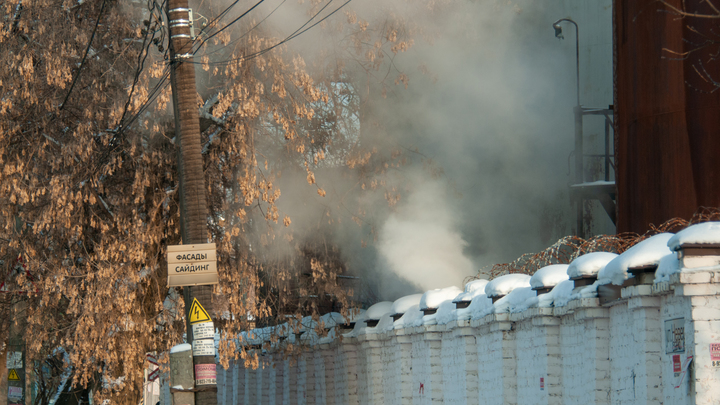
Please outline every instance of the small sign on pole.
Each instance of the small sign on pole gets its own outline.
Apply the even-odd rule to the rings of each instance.
[[[180,286],[209,285],[218,283],[216,246],[213,242],[206,244],[180,245],[171,245],[167,247],[168,275],[168,287]]]

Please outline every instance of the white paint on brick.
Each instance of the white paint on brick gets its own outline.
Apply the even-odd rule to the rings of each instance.
[[[671,280],[647,288],[625,287],[619,300],[600,306],[597,299],[579,299],[557,308],[532,308],[522,313],[489,315],[479,320],[450,322],[446,325],[399,329],[387,332],[345,338],[309,348],[296,362],[282,359],[280,353],[263,357],[268,361],[258,370],[244,369],[241,361],[231,363],[231,369],[218,372],[220,403],[255,404],[482,404],[695,404],[707,405],[720,403],[720,368],[712,364],[708,345],[720,342],[720,295],[714,294],[720,282],[713,271],[688,277],[675,276]],[[666,353],[665,321],[679,319],[685,330],[685,352]],[[676,353],[683,362],[691,355],[694,359],[683,381],[674,374],[672,360]],[[540,378],[544,378],[544,389],[540,391]]]

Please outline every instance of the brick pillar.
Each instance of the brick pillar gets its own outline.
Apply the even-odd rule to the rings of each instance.
[[[335,392],[335,362],[337,353],[336,348],[336,343],[334,342],[331,344],[324,344],[320,345],[320,351],[324,368],[324,385],[325,391],[324,398],[327,405],[336,405]]]
[[[609,404],[610,382],[609,338],[610,334],[609,313],[607,308],[599,307],[599,302],[597,298],[585,298],[572,301],[566,306],[554,308],[554,314],[561,317],[560,334],[562,369],[562,397],[565,404],[581,405],[586,404]]]
[[[342,372],[340,380],[335,380],[340,382],[342,386],[338,390],[338,397],[336,401],[339,404],[359,405],[359,400],[358,391],[359,387],[358,376],[358,351],[356,338],[349,338],[345,337],[339,346],[339,352],[341,357],[342,367]]]
[[[358,377],[363,376],[359,385],[359,397],[366,400],[361,399],[361,403],[366,404],[384,404],[383,385],[383,368],[382,341],[379,340],[377,334],[372,333],[366,334],[359,335],[358,342],[360,345],[361,358],[358,363],[361,368]]]
[[[477,327],[478,340],[477,345],[477,354],[479,391],[483,393],[487,405],[496,404],[517,404],[517,386],[515,353],[516,345],[512,322],[509,319],[508,314],[491,314],[482,319],[471,321],[471,326]]]
[[[712,352],[716,356],[720,355],[717,351],[711,352],[711,344],[715,350],[720,342],[720,271],[716,270],[703,271],[698,270],[691,272],[683,272],[675,276],[672,281],[675,285],[675,295],[685,297],[685,311],[686,315],[685,338],[686,353],[681,356],[684,365],[688,356],[692,355],[693,359],[686,369],[684,379],[681,383],[679,377],[676,381],[680,384],[679,390],[685,390],[695,399],[694,404],[701,405],[717,404],[720,399],[718,388],[720,384],[720,360],[712,359]]]

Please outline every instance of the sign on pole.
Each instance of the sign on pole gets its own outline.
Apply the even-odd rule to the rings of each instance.
[[[181,286],[206,285],[218,284],[216,247],[214,243],[207,244],[177,245],[171,245],[167,247],[168,274],[168,287]]]

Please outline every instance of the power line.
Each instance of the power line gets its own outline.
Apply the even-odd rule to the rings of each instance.
[[[333,2],[331,0],[300,27],[284,39],[275,45],[243,57],[223,61],[209,62],[209,64],[227,64],[236,61],[244,61],[251,60],[264,54],[280,46],[301,35],[326,20],[353,0],[347,0],[341,5],[323,18],[306,28],[305,27]],[[120,124],[120,131],[115,135],[118,136],[127,128],[134,123],[141,114],[146,111],[149,106],[168,85],[167,79],[169,78],[169,69],[166,69],[161,79],[150,93],[145,101],[138,110],[126,124]],[[241,17],[245,15],[258,5],[257,4],[244,13]],[[260,24],[258,23],[242,36],[247,34]],[[203,64],[201,62],[194,62],[184,61],[183,63]],[[238,18],[222,29],[224,29],[236,22]],[[201,46],[207,41],[203,41],[200,45]],[[231,8],[237,1],[230,6]],[[199,51],[199,48],[193,52]],[[279,5],[273,12],[278,9]],[[263,20],[267,19],[268,15]]]
[[[206,38],[199,44],[197,49],[192,53],[196,53],[199,48],[209,40],[219,34],[239,20],[245,16],[266,0],[260,0],[249,9],[229,23],[222,28]]]
[[[280,46],[301,35],[321,23],[341,9],[353,0],[348,0],[326,16],[310,26],[304,29],[302,29],[330,4],[334,0],[330,0],[330,2],[314,15],[304,24],[294,32],[278,43],[272,46],[257,52],[241,57],[222,61],[208,62],[208,64],[218,65],[221,64],[227,64],[238,61],[245,61],[253,59],[262,55]],[[193,62],[191,63],[202,64],[202,62]]]
[[[207,55],[215,53],[235,43],[240,40],[246,36],[265,21],[277,11],[287,0],[283,0],[279,5],[275,7],[272,11],[256,24],[241,36],[231,41],[224,46],[212,51],[204,53]],[[201,46],[208,41],[204,41],[199,45]],[[194,52],[195,54],[199,50],[199,46]]]
[[[90,49],[97,30],[98,26],[108,0],[103,0],[95,25],[84,54],[77,72],[68,92],[65,97],[59,108],[61,110],[63,109],[79,77],[85,62]]]

